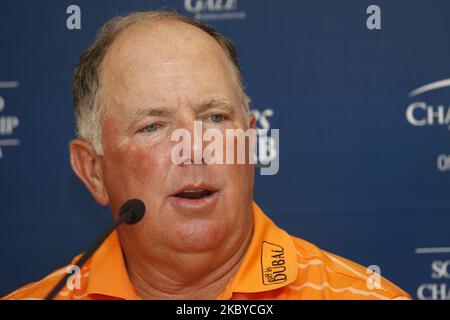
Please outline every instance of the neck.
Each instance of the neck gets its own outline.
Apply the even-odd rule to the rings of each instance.
[[[143,299],[215,299],[225,288],[237,271],[252,238],[253,223],[247,230],[243,230],[242,235],[233,243],[228,246],[217,248],[217,250],[204,253],[169,253],[165,252],[164,259],[152,259],[146,259],[138,254],[125,254],[128,273],[138,295]],[[163,263],[155,263],[155,260],[163,261]]]

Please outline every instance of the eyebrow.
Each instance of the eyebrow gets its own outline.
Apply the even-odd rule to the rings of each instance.
[[[126,119],[127,127],[131,126],[135,123],[147,117],[160,117],[173,115],[176,111],[172,108],[160,106],[156,106],[154,107],[148,107],[139,109]],[[194,109],[197,114],[202,114],[207,112],[208,110],[215,109],[221,110],[229,113],[230,116],[234,115],[236,111],[232,103],[226,99],[222,98],[213,98],[207,102],[202,104]]]
[[[128,117],[126,121],[127,123],[127,127],[131,126],[135,123],[147,117],[151,117],[166,116],[173,114],[174,111],[169,109],[170,108],[162,107],[146,107],[148,108],[143,108],[139,109],[135,112],[129,117]]]
[[[196,112],[200,114],[206,112],[211,109],[219,109],[227,112],[231,115],[235,115],[235,108],[233,104],[229,101],[227,99],[221,98],[215,98],[213,99],[212,99],[206,103],[199,105],[201,106],[196,109]]]

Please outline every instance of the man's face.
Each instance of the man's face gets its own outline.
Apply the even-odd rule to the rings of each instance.
[[[151,245],[183,252],[204,252],[242,240],[243,231],[247,232],[251,222],[250,212],[253,186],[253,165],[235,165],[177,164],[171,160],[171,151],[177,143],[170,139],[173,130],[184,128],[190,131],[193,137],[194,121],[202,121],[204,130],[215,127],[225,133],[225,129],[248,129],[240,88],[234,79],[230,63],[222,50],[215,40],[202,31],[190,25],[178,22],[167,22],[152,26],[140,25],[126,31],[113,43],[102,64],[101,91],[105,113],[102,118],[102,141],[104,152],[102,159],[103,180],[114,216],[121,204],[131,198],[140,198],[145,204],[147,209],[143,221],[134,227],[121,229],[121,236],[126,241],[140,246]],[[192,151],[202,144],[192,140]]]

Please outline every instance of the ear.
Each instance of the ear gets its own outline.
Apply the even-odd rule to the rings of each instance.
[[[253,112],[250,112],[249,115],[249,128],[254,129],[256,128],[256,118]]]
[[[98,203],[102,205],[107,205],[109,202],[109,198],[105,186],[103,178],[101,160],[102,162],[102,157],[96,153],[91,144],[79,139],[75,139],[70,142],[70,160],[72,168],[76,174],[83,182]]]

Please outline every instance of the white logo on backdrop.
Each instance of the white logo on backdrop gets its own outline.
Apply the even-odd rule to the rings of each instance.
[[[194,19],[199,20],[223,20],[242,19],[246,19],[246,11],[238,11],[238,0],[184,0],[184,6],[185,10],[189,13],[194,14]]]
[[[436,259],[431,261],[430,266],[431,271],[430,276],[431,280],[429,282],[421,284],[417,289],[417,295],[418,299],[423,300],[450,300],[450,286],[448,285],[448,281],[450,278],[450,260],[446,259]],[[440,254],[442,255],[447,254],[447,258],[450,251],[450,247],[433,247],[431,248],[416,248],[416,254]]]
[[[438,125],[446,125],[450,130],[450,106],[440,105],[432,105],[420,100],[419,101],[415,101],[409,104],[406,111],[407,122],[414,126],[420,127]],[[409,93],[409,97],[415,97],[421,94],[431,91],[444,88],[450,86],[450,78],[427,84],[413,90]]]
[[[265,109],[261,111],[257,109],[251,110],[254,115],[256,120],[257,136],[257,150],[255,154],[256,161],[261,168],[261,175],[274,175],[278,173],[279,167],[279,129],[271,129],[271,126],[269,118],[273,117],[274,113],[273,109]],[[271,135],[268,135],[269,131]]]
[[[6,106],[6,102],[4,98],[0,94],[0,159],[3,158],[3,149],[6,147],[16,146],[20,144],[20,140],[12,138],[14,131],[19,125],[19,117],[12,115],[2,114]],[[17,81],[0,81],[0,90],[7,89],[13,89],[18,88],[19,84]]]
[[[446,126],[450,131],[450,105],[437,104],[430,104],[420,99],[418,99],[410,103],[406,110],[406,118],[409,124],[416,127]],[[421,86],[411,91],[408,95],[412,98],[430,91],[450,87],[450,79],[444,79]],[[437,169],[442,172],[450,171],[450,155],[443,154],[439,154],[436,159]]]

